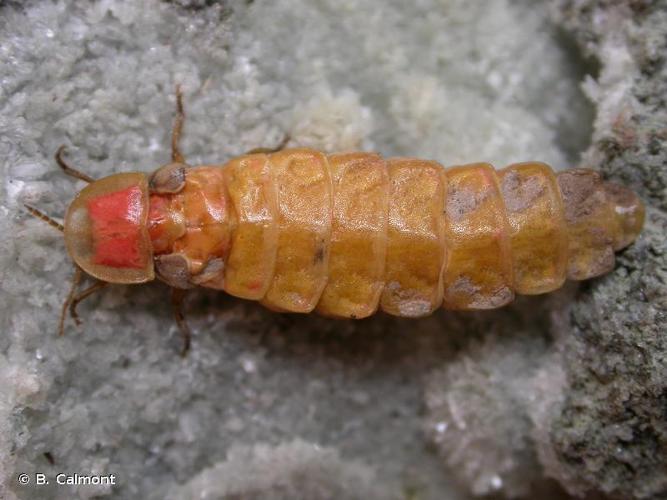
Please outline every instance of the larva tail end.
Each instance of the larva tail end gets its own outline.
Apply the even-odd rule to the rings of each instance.
[[[568,235],[568,257],[567,278],[573,280],[581,280],[593,278],[610,272],[614,267],[615,260],[614,252],[631,244],[637,237],[642,229],[644,217],[644,206],[636,194],[627,188],[614,183],[604,181],[598,172],[587,169],[574,169],[558,173],[557,177],[563,198]]]
[[[615,218],[616,226],[614,233],[613,247],[615,251],[622,249],[630,245],[637,238],[641,231],[643,226],[645,215],[645,208],[643,203],[636,193],[624,186],[610,182],[604,182],[604,189],[608,202],[612,205]]]

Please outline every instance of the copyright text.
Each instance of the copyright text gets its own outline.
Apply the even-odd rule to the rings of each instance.
[[[116,485],[116,474],[110,474],[103,475],[95,474],[88,475],[75,473],[71,474],[62,472],[54,475],[48,475],[44,473],[35,473],[31,475],[24,473],[18,475],[17,479],[19,484],[24,485],[32,484],[37,485],[49,485],[52,481],[59,485],[71,485],[75,486],[88,485]]]

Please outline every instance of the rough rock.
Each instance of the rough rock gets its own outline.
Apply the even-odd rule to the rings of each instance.
[[[556,3],[559,21],[574,36],[584,51],[601,63],[598,78],[586,81],[586,91],[596,104],[597,110],[592,144],[584,158],[586,164],[599,169],[609,178],[616,179],[635,189],[647,203],[648,211],[645,229],[640,239],[620,255],[614,272],[582,288],[572,308],[570,334],[563,337],[562,348],[568,383],[564,405],[551,430],[560,470],[554,476],[571,478],[561,483],[573,491],[599,490],[618,498],[667,498],[667,312],[667,83],[667,1],[643,2],[561,1]]]

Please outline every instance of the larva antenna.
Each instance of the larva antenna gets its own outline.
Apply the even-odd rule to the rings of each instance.
[[[75,294],[83,275],[82,269],[78,266],[75,266],[75,272],[71,284],[71,288],[67,298],[63,304],[59,321],[58,334],[61,337],[64,333],[64,324],[68,311],[72,306],[72,315],[79,325],[78,317],[74,309],[81,299],[80,299],[73,303],[74,300],[78,298]],[[30,214],[48,224],[63,233],[64,233],[64,226],[53,219],[44,213],[29,205],[24,204],[25,207]]]
[[[29,205],[24,204],[25,207],[30,214],[35,217],[45,222],[56,229],[63,233],[64,233],[64,226],[53,219],[44,213],[37,209]]]
[[[66,161],[62,157],[66,150],[67,149],[65,145],[61,145],[55,153],[54,157],[58,165],[59,165],[66,175],[82,180],[88,183],[94,182],[94,179],[86,174],[75,169],[68,165]]]

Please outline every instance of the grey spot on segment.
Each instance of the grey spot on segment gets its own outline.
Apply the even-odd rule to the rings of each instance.
[[[420,317],[428,315],[433,311],[433,307],[432,303],[415,290],[403,288],[401,284],[397,281],[393,281],[384,286],[397,301],[400,314],[406,317]]]
[[[514,293],[508,286],[502,286],[493,291],[491,294],[486,294],[482,291],[481,286],[477,284],[468,276],[460,276],[451,286],[448,292],[451,294],[464,294],[471,297],[469,309],[479,309],[481,310],[497,308],[507,304],[514,299]]]
[[[506,208],[511,212],[520,212],[533,205],[535,200],[542,196],[547,189],[541,176],[533,176],[523,179],[518,175],[516,171],[511,171],[502,179],[501,189]]]
[[[459,276],[449,288],[449,292],[457,294],[466,294],[472,296],[478,293],[480,289],[480,287],[474,283],[468,276]]]
[[[454,222],[459,222],[469,214],[477,209],[491,194],[491,188],[488,187],[482,191],[475,191],[468,188],[454,188],[449,190],[447,194],[446,205],[446,214],[449,219]]]
[[[582,169],[577,169],[559,173],[557,178],[562,194],[566,220],[569,223],[574,223],[589,216],[595,211],[596,207],[606,201],[603,191],[600,189],[602,185],[602,180],[599,173],[592,170]]]

